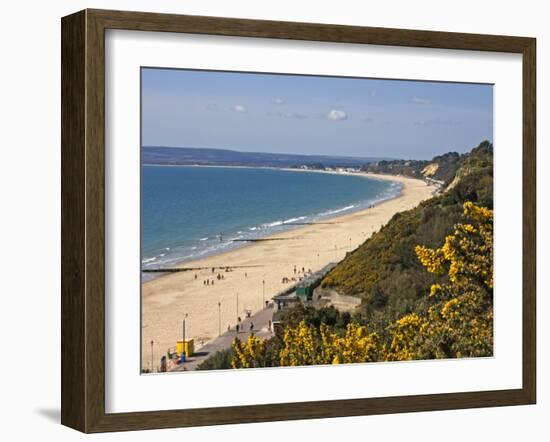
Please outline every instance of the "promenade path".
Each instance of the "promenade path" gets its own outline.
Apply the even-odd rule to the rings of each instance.
[[[272,321],[273,314],[275,310],[272,303],[270,305],[249,318],[245,318],[242,322],[241,331],[237,334],[235,328],[225,332],[222,335],[206,344],[196,351],[194,355],[188,358],[186,362],[175,367],[172,371],[191,371],[196,369],[196,367],[210,356],[218,351],[230,348],[232,342],[236,336],[242,341],[245,341],[251,333],[260,338],[265,339],[273,336],[273,332],[269,330],[269,322]],[[250,324],[254,324],[251,332],[250,328]]]

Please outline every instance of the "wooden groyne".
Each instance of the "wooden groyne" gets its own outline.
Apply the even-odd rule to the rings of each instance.
[[[336,222],[291,222],[287,223],[283,223],[282,225],[326,225],[339,224]]]
[[[198,267],[192,267],[170,268],[164,268],[144,269],[140,270],[144,273],[171,273],[191,271],[210,270],[210,269],[214,270],[218,269],[219,270],[233,269],[242,268],[247,268],[262,267],[265,265],[236,265],[238,266],[232,265],[234,266],[220,266]]]
[[[230,241],[235,242],[262,242],[275,241],[294,240],[299,238],[294,237],[292,238],[253,238],[233,239]]]

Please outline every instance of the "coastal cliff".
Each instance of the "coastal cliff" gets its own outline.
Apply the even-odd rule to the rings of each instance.
[[[442,184],[448,185],[455,177],[458,172],[472,155],[477,155],[475,151],[478,149],[485,149],[491,144],[487,142],[483,142],[475,149],[471,153],[460,154],[456,152],[450,152],[437,156],[430,160],[384,160],[372,162],[363,166],[362,170],[367,172],[381,174],[399,175],[422,179],[427,178],[438,181]]]

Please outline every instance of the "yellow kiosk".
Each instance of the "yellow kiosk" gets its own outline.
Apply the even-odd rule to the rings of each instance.
[[[193,355],[194,351],[194,340],[192,339],[182,341],[184,340],[178,340],[176,344],[176,351],[180,357],[183,352],[184,352],[187,358]]]

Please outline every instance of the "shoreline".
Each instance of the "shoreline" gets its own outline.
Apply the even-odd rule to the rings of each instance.
[[[391,218],[395,213],[410,209],[432,196],[434,188],[421,180],[397,176],[360,173],[355,175],[401,183],[401,191],[394,197],[380,202],[372,207],[325,219],[332,224],[314,224],[302,226],[265,236],[266,241],[249,243],[245,246],[171,266],[176,268],[189,267],[205,267],[201,270],[171,273],[143,282],[141,288],[142,365],[147,368],[147,349],[151,339],[163,350],[174,347],[177,339],[181,339],[183,316],[187,314],[187,337],[194,338],[196,350],[218,336],[219,332],[235,325],[238,316],[245,317],[244,310],[249,308],[254,313],[262,309],[264,302],[290,286],[281,280],[285,277],[299,277],[303,269],[315,271],[332,262],[338,262],[360,245]],[[232,272],[221,272],[220,267],[234,268]],[[206,279],[215,281],[215,285],[203,285]],[[217,279],[218,273],[223,274],[224,280]],[[311,172],[308,170],[291,169],[295,171]],[[311,171],[325,173],[333,171]]]
[[[336,213],[328,215],[319,214],[311,215],[312,218],[311,223],[322,222],[332,222],[333,218],[359,212],[376,206],[383,203],[401,197],[403,190],[403,185],[399,180],[400,176],[396,176],[363,172],[346,172],[334,170],[303,169],[293,168],[282,168],[271,166],[236,166],[214,165],[166,165],[144,164],[144,166],[155,167],[172,167],[225,168],[248,169],[263,169],[292,172],[313,173],[318,173],[335,175],[354,176],[360,178],[366,178],[379,181],[389,181],[401,184],[398,192],[386,198],[377,200],[369,205],[369,207],[363,206],[352,209],[342,214]],[[177,259],[166,266],[166,268],[181,268],[190,263],[201,260],[225,254],[255,244],[252,242],[242,241],[242,244],[234,244],[226,250],[214,251],[197,257]],[[277,234],[297,230],[307,225],[292,225],[292,223],[284,224],[284,221],[280,226],[288,226],[284,230],[276,232],[268,232],[252,239],[261,239],[266,240]],[[160,272],[148,272],[149,277],[145,280],[142,280],[142,284],[166,276]]]
[[[225,168],[248,169],[262,169],[295,172],[318,173],[345,175],[371,178],[376,179],[392,181],[397,181],[401,178],[416,180],[422,181],[419,179],[407,177],[400,175],[380,174],[376,174],[369,172],[351,172],[334,170],[314,169],[306,169],[286,167],[268,166],[255,166],[233,165],[220,165],[198,164],[149,164],[145,163],[140,166],[153,167],[181,167],[204,168]]]

